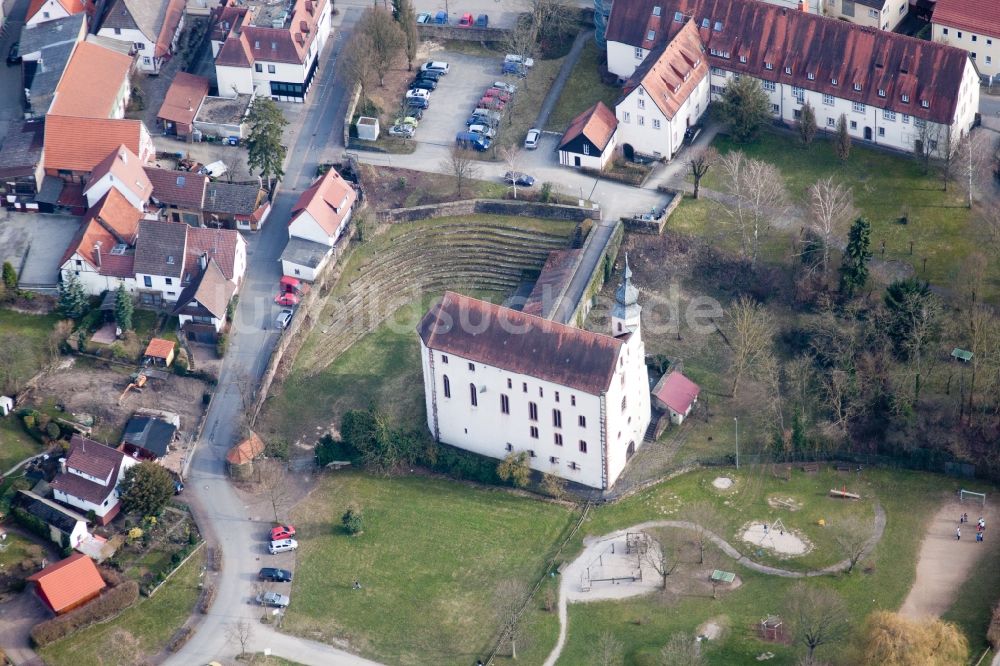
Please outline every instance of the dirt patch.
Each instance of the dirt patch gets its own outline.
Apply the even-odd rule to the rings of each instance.
[[[812,550],[812,545],[804,535],[780,526],[776,528],[772,524],[759,521],[752,521],[741,528],[741,539],[757,548],[773,551],[779,555],[789,557],[802,555]]]
[[[733,486],[734,482],[732,478],[728,477],[718,477],[713,480],[712,484],[716,489],[723,490],[728,490]]]
[[[776,509],[782,509],[790,511],[799,511],[802,507],[802,502],[792,497],[779,495],[772,495],[767,498],[768,505]]]
[[[91,414],[94,418],[94,438],[112,444],[117,444],[126,423],[133,412],[140,408],[161,410],[176,413],[180,418],[180,445],[187,445],[193,436],[204,410],[202,398],[207,386],[200,380],[163,373],[150,377],[141,393],[130,391],[119,405],[119,398],[129,382],[129,374],[134,371],[128,367],[76,362],[70,367],[63,367],[47,374],[41,379],[29,398],[36,408],[43,410],[60,404],[66,412]]]
[[[722,635],[728,622],[726,616],[720,616],[708,620],[697,628],[696,634],[706,640],[718,640]]]

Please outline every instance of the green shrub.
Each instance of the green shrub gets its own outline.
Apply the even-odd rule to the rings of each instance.
[[[362,534],[364,527],[364,523],[363,514],[359,506],[354,505],[350,505],[342,517],[342,524],[346,533],[352,536]]]
[[[42,647],[67,636],[83,628],[107,619],[121,612],[136,602],[139,595],[138,584],[134,581],[128,581],[118,586],[106,591],[100,596],[84,605],[65,614],[40,623],[34,626],[30,633],[32,642],[35,647]]]
[[[227,349],[228,341],[226,334],[220,333],[218,337],[216,345],[216,349],[218,356],[223,357],[225,354]]]
[[[552,193],[553,185],[551,182],[544,182],[540,189],[539,201],[543,203],[548,203],[552,197]]]
[[[189,626],[185,626],[178,630],[167,644],[167,650],[172,653],[180,650],[188,641],[193,634],[193,628]]]
[[[46,433],[51,439],[55,440],[60,438],[62,433],[59,424],[50,421],[46,427]]]
[[[36,534],[46,540],[50,539],[50,530],[48,526],[45,522],[29,513],[22,508],[18,507],[13,510],[15,521],[30,531]]]

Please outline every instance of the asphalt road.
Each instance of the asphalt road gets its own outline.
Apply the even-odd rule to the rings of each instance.
[[[225,562],[218,578],[216,599],[209,613],[197,627],[194,637],[165,663],[186,666],[234,656],[239,647],[227,640],[227,628],[240,619],[252,620],[253,632],[249,648],[259,652],[269,648],[272,653],[302,664],[360,666],[374,663],[324,644],[282,634],[257,622],[259,607],[250,603],[257,570],[268,563],[261,536],[270,526],[268,519],[253,516],[231,487],[225,474],[224,455],[238,436],[242,399],[236,383],[244,377],[258,381],[280,334],[272,325],[278,309],[272,302],[281,273],[278,258],[285,245],[291,208],[301,191],[310,185],[317,164],[336,154],[345,105],[344,86],[335,80],[335,61],[345,37],[341,28],[326,46],[318,80],[305,106],[292,110],[286,176],[266,227],[258,234],[249,238],[248,271],[235,316],[228,350],[204,432],[188,471],[186,496],[208,541],[222,547]],[[343,22],[349,28],[360,12],[339,0]]]

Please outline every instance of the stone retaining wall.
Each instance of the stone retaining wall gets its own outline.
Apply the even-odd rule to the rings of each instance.
[[[600,209],[557,204],[519,201],[473,199],[389,210],[378,212],[378,222],[390,224],[465,215],[480,214],[518,216],[579,221],[586,219],[600,219]]]

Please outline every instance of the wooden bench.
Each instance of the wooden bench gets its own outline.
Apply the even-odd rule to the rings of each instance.
[[[838,463],[834,466],[837,472],[850,472],[855,470],[854,466],[850,464],[846,463]]]
[[[802,471],[808,473],[817,473],[819,470],[819,463],[812,462],[814,463],[805,463],[801,465]]]

